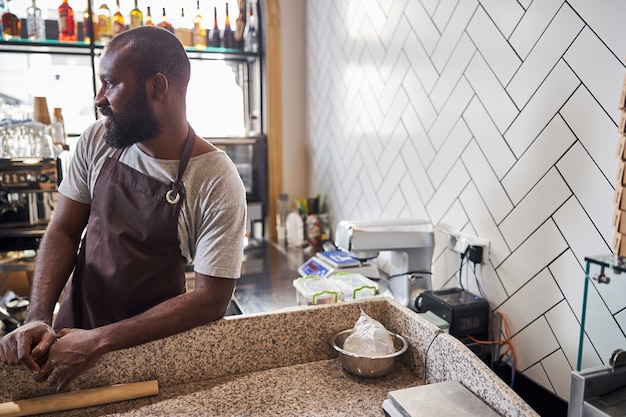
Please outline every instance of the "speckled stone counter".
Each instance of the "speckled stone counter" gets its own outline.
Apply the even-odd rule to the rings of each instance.
[[[96,366],[73,383],[72,389],[88,388],[155,379],[159,380],[159,395],[140,399],[52,414],[67,416],[167,416],[182,415],[205,416],[384,416],[381,405],[390,390],[449,380],[458,380],[503,416],[539,416],[464,345],[389,297],[371,299],[252,315],[236,316],[165,339],[105,355]],[[360,378],[344,372],[329,339],[339,331],[353,327],[360,313],[359,307],[389,330],[403,335],[409,343],[409,348],[391,374],[375,379]],[[0,402],[52,394],[51,390],[34,382],[25,368],[0,366]]]

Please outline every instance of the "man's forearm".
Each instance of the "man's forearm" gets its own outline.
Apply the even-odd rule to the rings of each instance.
[[[231,290],[225,289],[219,296],[207,289],[197,289],[168,300],[139,315],[108,325],[93,329],[94,335],[93,340],[97,350],[101,354],[134,346],[170,336],[216,320],[223,317],[224,313],[234,289],[234,282],[228,279],[228,285],[233,284]]]
[[[54,307],[69,276],[74,268],[77,254],[78,242],[66,235],[49,228],[44,236],[37,254],[34,275],[30,295],[30,304],[26,322],[40,320],[51,324]]]

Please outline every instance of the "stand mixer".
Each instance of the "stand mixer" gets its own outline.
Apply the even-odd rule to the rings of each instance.
[[[432,260],[434,249],[434,234],[432,226],[429,221],[418,219],[383,219],[379,220],[359,220],[355,221],[345,220],[340,221],[335,232],[335,245],[354,259],[365,260],[378,257],[381,251],[391,251],[390,263],[402,273],[393,274],[388,277],[389,289],[396,300],[416,311],[415,300],[423,291],[432,289],[431,270]]]

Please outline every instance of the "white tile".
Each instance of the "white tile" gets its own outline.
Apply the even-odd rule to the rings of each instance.
[[[542,223],[548,218],[571,196],[571,191],[556,170],[554,168],[549,171],[515,208],[500,224],[500,229],[509,246],[514,250],[517,247]]]
[[[428,218],[426,209],[415,184],[409,175],[404,175],[400,183],[399,190],[402,194],[411,218],[416,218],[421,219]]]
[[[377,64],[373,62],[373,58],[369,50],[365,49],[362,55],[360,64],[363,70],[365,83],[363,85],[367,87],[366,91],[361,90],[361,95],[364,101],[366,101],[373,99],[379,106],[379,98],[384,90],[386,81],[381,76]]]
[[[449,207],[469,181],[467,172],[459,161],[450,171],[449,175],[445,179],[441,185],[436,190],[433,196],[426,206],[430,218],[432,223],[435,224],[441,219]]]
[[[404,90],[400,89],[401,90],[396,90],[391,98],[392,100],[385,108],[385,116],[378,130],[378,136],[384,144],[394,140],[399,135],[404,141],[408,136],[401,121],[401,118],[407,106],[410,105],[408,98]],[[393,149],[397,151],[399,149],[395,148]],[[388,152],[385,148],[384,152]]]
[[[557,396],[563,400],[568,401],[570,396],[571,380],[571,373],[572,369],[569,365],[562,351],[558,350],[541,361],[541,362],[547,373]]]
[[[430,95],[430,97],[436,109],[440,111],[449,99],[454,100],[451,95],[469,62],[474,54],[475,48],[467,35],[462,35],[454,50],[450,59],[445,66]]]
[[[513,205],[493,170],[475,141],[472,141],[468,146],[464,148],[462,159],[470,176],[496,223],[498,223],[513,209]]]
[[[402,115],[402,122],[410,136],[410,142],[414,145],[416,149],[419,149],[419,153],[415,153],[416,158],[412,159],[416,162],[419,158],[423,165],[429,165],[435,156],[436,154],[434,149],[413,107],[408,105]]]
[[[382,78],[388,83],[396,77],[399,69],[395,68],[401,64],[397,61],[400,59],[407,62],[402,65],[405,73],[409,66],[408,60],[403,51],[403,46],[410,30],[409,24],[403,17],[400,23],[396,28],[390,41],[386,43],[387,47],[385,55],[378,68]]]
[[[407,203],[402,193],[401,189],[397,188],[390,188],[391,191],[394,191],[385,200],[381,199],[382,210],[380,214],[380,218],[403,218],[403,213],[407,212]]]
[[[439,5],[439,0],[420,0],[420,2],[426,11],[431,15],[435,13],[438,3]]]
[[[413,142],[407,141],[404,145],[401,153],[408,170],[407,172],[409,177],[415,184],[421,198],[422,203],[430,200],[435,191],[433,186],[429,179],[423,164],[419,161],[417,152]]]
[[[558,303],[551,311],[547,312],[545,316],[563,352],[570,370],[576,369],[578,357],[579,338],[580,330],[580,325],[569,304],[565,301]]]
[[[476,232],[476,236],[489,241],[490,243],[490,253],[489,255],[490,263],[496,267],[511,254],[511,252],[500,232],[489,210],[485,204],[474,184],[469,184],[463,191],[459,198]]]
[[[381,42],[389,48],[397,47],[395,39],[406,37],[406,34],[410,28],[409,22],[406,19],[404,12],[406,5],[409,0],[387,0],[383,1],[379,1],[379,5],[384,11],[385,18],[380,35]],[[395,32],[403,32],[404,36],[399,35]]]
[[[429,99],[427,94],[415,73],[414,68],[410,68],[403,81],[403,86],[417,117],[425,129],[430,129],[437,117],[437,113]]]
[[[517,158],[523,153],[549,122],[557,111],[561,108],[577,87],[580,81],[566,64],[560,61],[548,76],[543,83],[504,136]]]
[[[406,172],[406,168],[400,154],[396,152],[395,159],[391,164],[388,170],[384,175],[384,179],[381,185],[377,190],[379,200],[382,206],[385,206],[393,193],[397,188]]]
[[[473,89],[501,134],[507,129],[518,114],[518,110],[508,94],[488,65],[480,54],[475,54],[467,69],[465,71],[465,75]]]
[[[592,2],[585,0],[571,0],[568,2],[580,15],[585,17],[585,21],[594,32],[598,34],[605,44],[609,46],[613,51],[618,51],[618,56],[622,57],[621,55],[625,49],[625,40],[623,30],[623,18],[626,14],[626,2],[619,0],[596,0]]]
[[[373,153],[367,142],[363,141],[362,142],[358,149],[353,150],[354,154],[353,158],[358,158],[362,161],[362,165],[358,165],[358,169],[354,169],[357,176],[359,176],[366,171],[370,182],[369,187],[376,189],[378,189],[380,185],[383,181],[383,177],[378,168],[376,158],[375,160],[376,153]],[[352,151],[348,150],[348,154]],[[342,160],[338,163],[344,162]]]
[[[465,29],[468,23],[477,7],[477,2],[474,0],[464,0],[456,4],[452,15],[446,23],[445,31],[442,31],[442,35],[431,57],[433,63],[438,70],[442,72],[449,60],[454,59],[454,54],[459,54],[457,46],[464,35]],[[438,15],[441,8],[445,1],[440,3],[436,15]],[[449,0],[447,0],[447,3],[453,3]],[[447,9],[444,13],[448,13]]]
[[[555,222],[561,231],[570,248],[578,260],[579,263],[584,265],[584,258],[591,255],[611,252],[610,248],[599,233],[587,214],[577,199],[570,199],[552,216]],[[623,307],[623,299],[617,302]]]
[[[524,61],[519,70],[508,85],[507,90],[518,107],[523,108],[551,70],[573,41],[585,23],[565,4],[553,20],[529,55]]]
[[[542,1],[534,1],[526,11],[516,27],[509,39],[510,43],[514,47],[516,52],[524,59],[527,55],[551,22],[555,15],[563,4],[563,0],[544,0]]]
[[[521,63],[520,59],[511,48],[506,39],[483,10],[484,9],[478,8],[467,28],[467,32],[479,51],[494,73],[500,82],[505,85],[509,82],[519,67]],[[500,2],[496,0],[492,3]]]
[[[481,5],[489,16],[496,24],[505,37],[509,36],[522,17],[524,12],[523,8],[514,0],[481,0]]]
[[[580,321],[582,309],[585,277],[585,262],[581,265],[574,255],[571,250],[567,250],[550,264],[548,266],[551,273],[565,296],[570,309],[572,310],[577,320]]]
[[[463,120],[459,119],[455,126],[428,168],[427,172],[435,188],[439,186],[459,157],[469,142],[472,136]]]
[[[426,10],[424,9],[419,1],[409,1],[405,10],[405,14],[412,27],[412,29],[416,34],[428,55],[430,55],[439,39],[440,34]]]
[[[502,180],[502,183],[514,204],[518,204],[521,200],[540,179],[567,150],[575,142],[576,138],[561,117],[558,114],[548,125],[546,128],[530,146]]]
[[[523,371],[549,355],[556,350],[559,346],[545,319],[540,317],[519,333],[512,337],[515,348],[517,363],[517,369]],[[541,340],[541,344],[536,342]]]
[[[436,150],[439,149],[455,124],[463,112],[463,111],[471,99],[473,92],[466,80],[462,78],[451,93],[449,99],[441,111],[432,127],[428,133]]]
[[[496,269],[508,294],[512,294],[527,282],[548,264],[560,255],[563,251],[567,249],[567,244],[563,239],[559,231],[551,220],[548,220],[534,233]]]
[[[427,52],[414,32],[409,32],[407,37],[403,46],[404,52],[411,63],[412,69],[416,74],[426,92],[430,92],[434,86],[439,76],[438,72],[431,61]]]
[[[576,136],[607,178],[614,178],[617,168],[617,160],[615,153],[619,136],[610,118],[586,88],[580,87],[561,110],[561,114]]]
[[[437,6],[436,10],[432,15],[432,19],[435,24],[440,32],[443,32],[450,19],[453,12],[458,3],[458,0],[441,0]]]
[[[491,119],[489,114],[482,105],[477,98],[473,98],[463,113],[463,117],[481,149],[498,178],[502,178],[511,168],[516,163],[516,158],[498,130]]]
[[[564,298],[554,280],[547,269],[543,269],[540,273],[533,278],[510,297],[500,308],[506,314],[511,334],[516,334],[538,318],[542,316],[560,302]]]
[[[580,202],[583,207],[606,242],[612,242],[614,232],[611,224],[614,208],[612,202],[614,191],[611,184],[581,146],[577,142],[556,165],[559,171]]]
[[[618,124],[621,113],[617,108],[624,79],[624,71],[623,56],[616,57],[605,45],[589,28],[585,28],[566,53],[564,58],[586,87],[609,115],[613,118],[614,122]],[[626,46],[626,42],[622,43]]]

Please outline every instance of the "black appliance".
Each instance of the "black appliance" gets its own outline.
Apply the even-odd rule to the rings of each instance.
[[[489,318],[489,305],[487,301],[478,296],[459,288],[446,289],[431,291],[424,291],[416,298],[415,305],[417,312],[424,313],[430,311],[443,319],[449,323],[449,333],[453,336],[460,338],[471,336],[479,339],[488,338]]]

